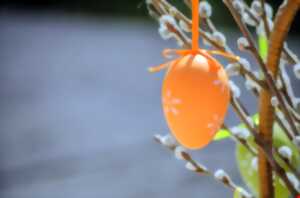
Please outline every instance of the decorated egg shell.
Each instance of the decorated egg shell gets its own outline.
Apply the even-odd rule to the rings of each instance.
[[[163,83],[162,94],[162,104],[165,117],[168,125],[172,133],[180,144],[190,149],[198,149],[203,147],[213,140],[216,133],[222,125],[230,100],[230,91],[228,83],[228,78],[225,71],[220,63],[207,53],[204,52],[200,54],[189,54],[180,58],[171,65],[167,72]]]

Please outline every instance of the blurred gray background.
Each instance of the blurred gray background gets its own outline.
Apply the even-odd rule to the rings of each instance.
[[[0,103],[1,107],[0,120],[1,131],[0,136],[0,198],[152,198],[175,197],[204,198],[231,197],[231,192],[210,178],[194,174],[186,170],[183,163],[175,159],[171,153],[153,141],[153,134],[167,134],[168,130],[164,120],[160,106],[160,90],[163,76],[163,72],[156,74],[148,74],[147,67],[162,63],[161,50],[167,47],[176,47],[172,41],[162,41],[157,32],[157,24],[145,17],[146,11],[138,6],[139,0],[128,6],[128,12],[120,12],[117,8],[101,13],[102,6],[97,10],[75,10],[70,6],[51,3],[45,6],[33,3],[26,5],[17,1],[0,4]],[[237,183],[242,184],[235,164],[234,143],[231,139],[213,143],[203,150],[193,152],[195,158],[213,170],[221,167],[227,171]],[[235,40],[241,35],[229,26],[219,26],[226,35],[231,35],[228,42],[235,48]],[[290,38],[291,48],[300,55],[300,38],[296,30]],[[252,113],[256,111],[253,97],[243,90],[242,94],[243,100]],[[231,111],[226,120],[231,126],[239,122]],[[137,9],[137,16],[131,13]]]

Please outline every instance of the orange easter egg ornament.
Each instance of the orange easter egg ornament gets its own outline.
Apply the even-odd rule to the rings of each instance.
[[[192,49],[178,50],[164,50],[165,54],[174,53],[180,57],[174,60],[149,70],[153,72],[169,67],[163,83],[162,92],[162,104],[165,117],[168,125],[172,133],[180,144],[190,149],[197,149],[202,148],[212,141],[215,135],[223,123],[228,107],[230,100],[230,90],[227,75],[222,65],[210,55],[213,54],[221,55],[235,61],[239,58],[231,54],[219,51],[208,50],[200,49],[198,45],[199,35],[199,0],[192,0]]]
[[[227,75],[220,63],[207,53],[204,52],[200,54],[189,54],[180,58],[170,66],[163,83],[162,94],[162,102],[164,114],[168,125],[172,133],[180,144],[190,149],[198,149],[203,147],[213,140],[216,133],[222,125],[230,100],[230,92]]]

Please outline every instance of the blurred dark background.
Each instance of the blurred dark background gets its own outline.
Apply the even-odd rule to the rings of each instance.
[[[96,15],[110,15],[122,17],[122,16],[141,17],[148,19],[144,0],[131,0],[127,1],[121,0],[111,0],[107,1],[101,0],[73,0],[75,1],[67,0],[41,0],[43,1],[35,0],[28,1],[20,0],[5,0],[0,3],[0,6],[8,8],[23,9],[37,9],[42,10],[57,9],[75,13],[80,13]],[[224,25],[232,27],[234,24],[233,20],[232,20],[228,11],[224,12],[224,7],[223,2],[220,0],[218,1],[208,1],[213,5],[214,9],[214,13],[213,18],[217,25],[218,24]],[[291,33],[295,34],[300,32],[300,14],[298,14],[295,20],[291,29]],[[170,0],[171,3],[186,12],[187,10],[182,1],[178,0]],[[279,6],[281,2],[280,0],[272,1],[269,0],[268,3],[276,10]],[[246,1],[250,4],[251,0]]]
[[[160,90],[164,72],[150,75],[146,69],[163,61],[161,54],[162,49],[176,47],[173,40],[163,42],[157,32],[158,24],[147,16],[144,2],[139,0],[112,0],[108,1],[96,0],[53,1],[48,0],[32,1],[2,0],[0,4],[0,176],[0,198],[152,198],[175,197],[204,198],[232,197],[232,192],[210,178],[199,176],[185,170],[182,162],[175,160],[170,153],[154,142],[152,138],[155,133],[166,134],[168,130],[160,106]],[[236,183],[243,185],[235,164],[234,143],[231,139],[210,144],[207,148],[193,153],[198,160],[213,170],[224,168]],[[227,37],[229,45],[236,51],[236,39],[241,36],[221,1],[211,1],[214,7],[213,18],[219,28]],[[290,47],[296,54],[300,54],[299,24],[294,23],[292,34],[289,38]],[[252,113],[256,112],[256,103],[252,95],[242,89],[242,100]],[[239,122],[230,109],[226,121],[230,127]],[[181,9],[186,10],[180,1],[174,1]],[[271,1],[274,7],[278,6],[278,1]],[[241,88],[243,81],[237,78],[238,83]],[[255,67],[255,62],[250,57],[251,65]],[[248,54],[237,52],[243,56],[249,58]]]

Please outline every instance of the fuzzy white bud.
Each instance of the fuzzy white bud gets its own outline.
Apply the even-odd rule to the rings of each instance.
[[[215,41],[219,44],[223,46],[226,44],[226,38],[223,33],[219,32],[215,31],[217,32],[213,32],[212,36]]]
[[[271,98],[271,103],[273,107],[278,107],[279,103],[278,98],[274,96]]]
[[[170,32],[167,26],[167,24],[170,24],[174,26],[175,28],[176,26],[176,20],[170,15],[164,15],[160,17],[159,22],[160,26],[159,27],[159,33],[164,40],[171,39],[169,38],[175,37],[175,34],[172,32]]]
[[[256,15],[261,16],[263,11],[263,9],[260,1],[258,0],[254,0],[256,1],[253,1],[251,5],[251,9]],[[273,14],[273,10],[271,6],[269,5],[271,4],[265,3],[264,5],[265,11],[267,18],[272,18]]]
[[[246,70],[250,71],[251,70],[251,66],[248,60],[244,58],[240,58],[239,62]]]
[[[265,4],[265,8],[266,16],[270,19],[272,19],[273,15],[273,9],[270,4],[266,3]]]
[[[211,17],[212,13],[212,8],[210,4],[206,1],[201,1],[199,5],[199,12],[201,17],[203,18],[207,18]]]
[[[186,168],[187,169],[191,171],[196,171],[197,169],[197,167],[193,164],[191,162],[187,162],[185,166]]]
[[[172,147],[177,145],[177,143],[175,139],[172,135],[168,134],[169,135],[162,136],[161,139],[162,144],[163,144],[168,147]]]
[[[295,136],[293,140],[293,142],[299,149],[300,147],[300,136]]]
[[[208,169],[204,166],[201,164],[196,163],[196,164],[191,162],[187,162],[185,166],[186,168],[187,169],[191,171],[202,173],[207,173],[208,171]]]
[[[239,0],[234,0],[232,3],[233,7],[235,8],[237,12],[241,14],[242,13],[244,12],[245,6],[243,2]]]
[[[251,9],[256,15],[260,16],[262,13],[262,9],[263,11],[261,4],[262,3],[258,0],[254,0],[251,4]]]
[[[251,90],[256,90],[256,91],[260,92],[261,88],[259,84],[252,79],[250,77],[246,76],[245,85],[246,89],[250,91]]]
[[[225,69],[228,76],[235,76],[240,74],[240,65],[236,63],[229,63],[226,67],[226,69]]]
[[[238,49],[242,51],[243,51],[247,48],[249,47],[249,43],[247,39],[244,37],[240,37],[237,41]]]
[[[218,180],[222,182],[225,180],[226,180],[230,181],[230,177],[228,175],[224,170],[220,169],[219,169],[214,173],[214,177]]]
[[[255,20],[251,18],[251,17],[248,13],[244,12],[243,14],[242,12],[242,21],[246,24],[250,26],[256,26],[257,25]]]
[[[285,159],[288,159],[286,160],[291,161],[292,157],[292,150],[287,146],[282,146],[280,147],[279,147],[278,151],[279,155]]]
[[[300,186],[300,182],[299,181],[293,173],[289,172],[286,173],[286,174],[289,180],[297,191],[299,192]]]
[[[294,73],[297,79],[300,79],[300,63],[299,63],[295,65],[294,64],[293,69]]]
[[[276,85],[277,89],[281,90],[283,87],[283,83],[281,79],[279,77],[276,81]]]
[[[175,149],[174,153],[176,158],[176,159],[180,160],[184,160],[185,158],[184,157],[184,153],[187,151],[181,146],[177,146]]]
[[[168,23],[169,24],[170,24],[174,26],[178,26],[177,25],[176,21],[174,17],[170,15],[162,15],[159,20],[159,23],[162,25],[164,25]]]
[[[282,61],[280,66],[282,77],[283,80],[282,80],[286,88],[287,93],[291,100],[293,108],[298,109],[300,100],[300,98],[297,98],[294,93],[288,73],[286,69],[286,67]],[[298,65],[298,77],[300,77],[300,69]],[[297,72],[296,70],[295,72],[295,67],[293,67],[295,75]],[[296,68],[297,68],[297,63],[296,66],[295,64]],[[300,65],[300,63],[298,64],[299,65]]]
[[[231,128],[231,130],[232,134],[239,138],[244,140],[248,139],[249,135],[250,137],[250,133],[246,128],[238,127],[235,127]]]
[[[168,28],[164,25],[160,25],[159,29],[158,30],[159,33],[162,38],[162,39],[167,40],[173,37],[175,35],[171,32],[170,32]]]
[[[161,142],[161,140],[162,136],[160,134],[156,134],[155,136],[154,134],[154,138]]]
[[[251,160],[251,166],[256,172],[258,169],[258,159],[259,158],[255,157]]]
[[[234,82],[230,80],[229,82],[229,86],[233,94],[233,97],[238,98],[239,98],[241,94],[241,90],[240,89]]]

